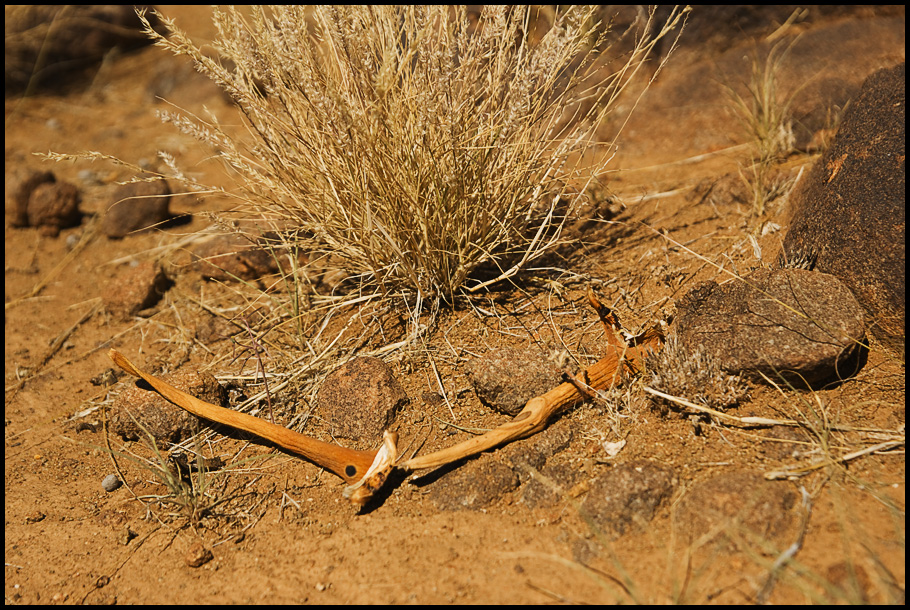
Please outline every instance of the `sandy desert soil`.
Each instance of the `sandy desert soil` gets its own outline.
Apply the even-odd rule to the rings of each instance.
[[[904,451],[869,455],[789,481],[764,482],[762,474],[821,457],[821,446],[838,456],[871,445],[868,437],[837,430],[841,425],[903,432],[905,379],[902,359],[873,345],[863,371],[836,387],[807,393],[756,386],[735,414],[811,421],[800,430],[745,430],[661,413],[640,396],[626,396],[625,408],[587,403],[562,416],[549,435],[572,433],[568,446],[550,459],[566,477],[563,493],[539,502],[527,481],[474,509],[451,510],[444,489],[459,490],[458,470],[473,468],[479,483],[505,459],[497,451],[416,485],[401,481],[377,504],[360,513],[341,498],[341,482],[318,467],[221,428],[186,445],[236,463],[210,478],[209,496],[226,502],[197,516],[148,498],[168,493],[151,471],[122,454],[156,460],[148,444],[104,437],[101,415],[132,378],[104,385],[108,347],[115,347],[151,371],[204,368],[226,380],[242,372],[228,340],[212,340],[213,310],[268,311],[271,302],[264,293],[203,280],[184,252],[226,201],[176,196],[170,207],[186,221],[114,241],[97,228],[116,182],[131,177],[122,167],[86,162],[51,164],[32,153],[100,151],[137,164],[165,149],[213,183],[228,183],[204,161],[208,152],[155,118],[159,93],[179,107],[200,110],[204,104],[228,123],[234,109],[219,91],[162,50],[150,47],[109,58],[84,81],[61,92],[6,98],[6,174],[45,168],[82,189],[83,222],[51,238],[32,228],[5,227],[5,599],[7,603],[610,603],[619,601],[709,603],[904,602]],[[625,129],[609,184],[613,212],[583,228],[580,242],[548,263],[552,269],[521,275],[514,286],[440,313],[439,327],[426,345],[383,355],[411,399],[398,421],[403,440],[426,439],[423,451],[442,448],[508,419],[481,406],[465,376],[468,365],[491,348],[541,346],[547,353],[567,347],[585,364],[596,360],[602,334],[584,296],[592,282],[632,328],[663,316],[691,285],[719,274],[705,259],[744,272],[760,264],[747,237],[757,224],[742,196],[743,138],[717,80],[722,72],[733,82],[747,81],[754,54],[766,53],[789,9],[780,13],[745,10],[693,21],[681,47]],[[803,34],[781,72],[781,91],[799,91],[793,108],[806,126],[801,151],[793,151],[782,170],[792,176],[814,161],[830,125],[823,109],[841,107],[872,71],[904,61],[904,9],[819,9],[781,35]],[[594,519],[580,508],[606,474],[643,461],[670,469],[674,483],[649,520],[633,519],[618,531],[610,515]],[[152,310],[123,320],[98,306],[106,285],[132,263],[159,259],[176,283]],[[318,378],[288,388],[275,402],[283,424],[306,413],[306,433],[328,438],[323,418],[312,399]],[[404,317],[364,315],[339,344],[373,351],[402,337]],[[199,40],[213,35],[203,8],[162,7]],[[773,261],[786,228],[784,203],[778,200],[763,219],[783,226],[758,238],[766,261]],[[128,485],[107,493],[100,482],[115,471],[110,445]],[[278,339],[264,365],[282,367],[294,354]],[[627,442],[616,458],[606,455],[604,442]],[[187,563],[207,550],[213,557],[195,569]],[[733,507],[719,516],[707,515],[708,506]],[[440,400],[437,371],[450,403]],[[789,547],[798,552],[775,566]],[[259,391],[248,375],[245,389]]]

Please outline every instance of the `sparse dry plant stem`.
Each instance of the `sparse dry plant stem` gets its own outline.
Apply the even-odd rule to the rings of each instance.
[[[188,57],[234,99],[245,117],[249,138],[242,140],[225,132],[213,117],[207,123],[170,112],[162,117],[216,149],[237,180],[240,213],[277,229],[314,236],[320,246],[343,260],[347,271],[381,294],[422,294],[425,300],[451,300],[461,291],[481,288],[469,278],[480,265],[491,262],[505,278],[558,244],[563,223],[589,181],[603,169],[605,154],[592,155],[594,132],[615,104],[618,95],[653,52],[657,42],[679,28],[686,10],[674,9],[665,24],[656,24],[652,10],[634,47],[617,69],[606,69],[596,61],[603,51],[604,26],[596,20],[594,7],[559,9],[539,41],[527,36],[533,8],[486,6],[475,24],[463,8],[382,5],[303,8],[290,6],[253,7],[249,19],[235,9],[213,9],[220,60],[206,55],[165,17],[160,17],[171,33],[166,37],[146,29],[159,45]],[[582,186],[569,197],[568,184]],[[561,199],[568,199],[568,209],[557,209]]]
[[[776,176],[775,168],[793,149],[795,142],[790,108],[798,89],[782,99],[778,90],[781,67],[789,52],[799,39],[797,38],[788,44],[782,41],[774,45],[763,62],[753,59],[751,77],[747,87],[748,94],[742,97],[730,86],[726,87],[731,105],[751,144],[751,155],[748,163],[740,172],[751,192],[753,214],[759,218],[765,213],[766,205],[786,192],[790,184]]]

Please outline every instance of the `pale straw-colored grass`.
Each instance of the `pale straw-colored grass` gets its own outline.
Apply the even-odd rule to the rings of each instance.
[[[597,21],[594,7],[558,10],[543,36],[527,36],[536,17],[532,8],[486,6],[474,22],[464,8],[372,6],[316,7],[277,6],[251,9],[248,18],[234,8],[213,10],[218,58],[205,53],[164,16],[167,37],[147,29],[158,45],[193,59],[198,70],[219,84],[241,108],[249,137],[230,136],[213,117],[207,121],[176,112],[163,113],[165,119],[215,149],[236,180],[227,190],[240,201],[237,212],[278,232],[287,247],[305,238],[309,246],[333,253],[362,290],[382,295],[401,294],[420,295],[424,302],[451,301],[460,293],[480,290],[493,281],[509,277],[559,243],[561,227],[593,177],[603,171],[609,147],[592,141],[596,129],[615,106],[616,98],[653,53],[657,42],[679,28],[686,10],[674,10],[665,24],[657,24],[650,12],[632,49],[608,69],[603,64],[605,26]],[[471,277],[485,263],[496,271],[485,283]]]

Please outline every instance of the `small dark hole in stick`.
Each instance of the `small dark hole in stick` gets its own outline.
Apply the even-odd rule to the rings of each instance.
[[[348,477],[352,477],[356,474],[357,470],[355,466],[351,465],[347,465],[345,468],[345,472]]]

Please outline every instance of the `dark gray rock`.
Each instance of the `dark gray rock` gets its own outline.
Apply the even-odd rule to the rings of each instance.
[[[847,112],[833,144],[815,165],[791,197],[791,221],[780,258],[784,262],[803,256],[815,257],[815,269],[838,276],[853,293],[865,311],[871,333],[887,346],[902,352],[904,348],[905,315],[905,68],[903,64],[877,72],[866,80],[859,95]]]
[[[400,408],[407,403],[408,398],[389,366],[378,358],[358,357],[337,368],[327,376],[318,393],[318,407],[330,425],[333,436],[350,440],[356,449],[375,449],[381,442],[383,430],[391,426]]]
[[[680,345],[689,353],[700,350],[714,358],[725,371],[748,376],[761,382],[760,372],[777,381],[782,374],[791,382],[812,384],[832,377],[845,378],[855,373],[863,336],[863,313],[852,293],[835,276],[801,269],[758,270],[741,280],[733,280],[723,285],[707,282],[695,287],[677,303],[677,334]]]
[[[652,520],[661,506],[668,502],[677,484],[677,478],[672,468],[649,460],[637,460],[617,465],[595,478],[581,508],[599,528],[619,537],[636,526],[643,525]]]
[[[149,182],[138,182],[121,185],[115,189],[103,221],[103,231],[108,237],[118,239],[139,231],[148,230],[169,219],[169,197],[171,193],[168,183],[162,179]]]
[[[503,348],[491,350],[481,358],[473,362],[469,367],[467,372],[475,392],[483,404],[500,412],[510,415],[515,415],[522,410],[528,400],[545,393],[562,383],[562,371],[540,351],[532,349]]]
[[[519,484],[519,478],[511,467],[497,460],[491,455],[487,454],[473,460],[460,468],[447,474],[433,484],[430,497],[440,510],[479,510],[490,506],[504,495],[517,488]]]

